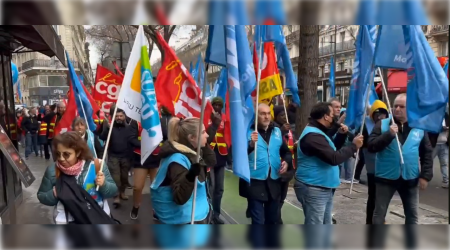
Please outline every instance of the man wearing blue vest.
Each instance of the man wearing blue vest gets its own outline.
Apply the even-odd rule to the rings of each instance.
[[[296,172],[294,188],[297,198],[302,205],[305,217],[305,224],[332,224],[332,218],[333,198],[335,190],[340,184],[339,171],[338,165],[343,163],[355,154],[358,148],[362,147],[363,141],[363,137],[359,135],[355,137],[350,145],[343,146],[346,141],[348,129],[345,125],[341,125],[333,141],[327,134],[328,130],[333,127],[336,120],[334,116],[331,103],[321,102],[313,106],[308,124],[303,131],[299,139],[299,146],[297,149],[297,172]]]
[[[382,120],[377,123],[373,129],[368,141],[368,152],[376,153],[375,172],[376,193],[375,204],[375,208],[373,218],[373,224],[382,224],[384,223],[389,204],[395,192],[397,191],[402,201],[405,215],[405,224],[418,224],[418,184],[421,189],[425,189],[433,176],[432,148],[427,134],[422,130],[409,127],[406,112],[406,94],[399,94],[394,101],[394,116],[395,124],[392,124],[392,120],[388,118]],[[401,163],[400,154],[396,137],[396,133],[402,148],[402,154],[404,161],[403,166]]]
[[[258,128],[256,133],[254,126],[248,131],[249,144],[248,149],[248,155],[251,179],[250,184],[240,179],[239,194],[248,199],[248,209],[253,224],[278,224],[279,220],[279,211],[281,192],[281,182],[280,178],[289,168],[293,168],[292,163],[292,155],[287,145],[283,139],[280,129],[275,127],[271,119],[271,114],[270,107],[265,104],[259,104],[258,109]],[[257,147],[256,170],[255,167],[255,147]]]

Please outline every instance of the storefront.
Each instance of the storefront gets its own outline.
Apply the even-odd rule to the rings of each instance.
[[[63,99],[66,99],[67,93],[70,87],[66,86],[55,87],[49,86],[43,86],[39,87],[29,88],[29,97],[31,101],[31,106],[42,106],[47,104],[51,105],[60,101]]]
[[[65,65],[64,56],[64,48],[53,29],[50,25],[4,25],[0,27],[0,133],[0,216],[3,224],[15,224],[16,218],[16,207],[20,205],[22,201],[22,185],[21,180],[24,180],[24,173],[29,169],[17,153],[17,124],[14,113],[14,99],[11,69],[11,61],[12,53],[17,53],[21,51],[38,51],[48,56],[57,56]],[[34,181],[29,175],[26,179]],[[25,186],[29,184],[24,182]]]

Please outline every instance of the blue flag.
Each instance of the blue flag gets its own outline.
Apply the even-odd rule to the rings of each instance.
[[[230,113],[232,137],[232,148],[234,172],[236,175],[250,183],[250,170],[247,151],[248,144],[247,133],[254,114],[252,99],[250,95],[256,85],[256,77],[254,72],[251,54],[249,49],[246,31],[243,25],[225,25],[227,60],[228,84]]]
[[[442,122],[444,118],[446,108],[449,98],[449,84],[448,79],[439,62],[424,35],[420,25],[405,25],[403,28],[405,36],[405,42],[410,45],[410,49],[407,54],[411,54],[407,61],[409,66],[407,70],[408,81],[407,88],[407,101],[406,105],[408,121],[410,127],[415,128],[422,129],[429,132],[438,133],[442,131]]]
[[[335,97],[335,64],[334,59],[335,58],[331,57],[330,62],[330,68],[329,83],[328,85],[330,89],[330,97]]]
[[[221,69],[217,83],[218,85],[217,96],[220,97],[225,101],[227,89],[228,86],[227,85],[228,77],[227,68],[225,67]]]
[[[449,62],[447,59],[447,63],[444,65],[443,69],[445,73],[447,76],[448,79],[448,72]]]
[[[392,68],[396,67],[407,71],[407,116],[410,127],[415,128],[422,129],[429,132],[439,133],[442,128],[442,122],[445,112],[445,108],[448,101],[448,79],[433,51],[429,45],[423,32],[420,25],[414,25],[392,26],[381,26],[376,48],[375,57],[376,65],[384,67]],[[386,56],[386,51],[392,54]]]
[[[351,81],[349,96],[349,101],[348,101],[345,124],[353,129],[357,129],[361,126],[363,117],[365,116],[365,103],[368,92],[372,93],[369,99],[370,106],[377,98],[373,83],[374,75],[374,71],[372,66],[374,54],[374,44],[376,32],[376,26],[372,25],[361,25],[357,36],[356,45],[355,58],[352,78]]]
[[[93,118],[93,109],[91,104],[81,84],[79,79],[76,74],[73,66],[70,60],[69,55],[66,50],[67,63],[69,74],[70,81],[73,85],[73,89],[79,115],[86,120],[86,121],[89,126],[90,131],[96,131],[96,125]]]

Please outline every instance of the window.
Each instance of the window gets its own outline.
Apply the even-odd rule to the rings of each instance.
[[[329,41],[332,43],[336,41],[335,37],[336,36],[332,35],[330,37],[331,40]]]
[[[30,76],[32,77],[27,77],[26,80],[26,85],[29,87],[27,88],[32,88],[40,86],[39,85],[39,80],[38,76]]]
[[[39,78],[39,86],[48,86],[47,80],[47,76],[45,75],[40,75]]]
[[[67,86],[67,81],[65,76],[61,76],[61,75],[59,76],[48,76],[48,86]]]
[[[324,77],[325,71],[325,66],[323,65],[324,66],[320,66],[319,76],[322,77]]]
[[[439,45],[439,56],[448,56],[448,41],[444,41],[446,42],[440,42]]]
[[[344,31],[340,33],[341,40],[340,41],[342,44],[345,40],[345,31]]]
[[[344,67],[345,63],[344,62],[340,62],[339,65],[339,70],[341,71],[345,70],[345,65]]]
[[[321,37],[321,46],[323,47],[325,43],[325,37]]]

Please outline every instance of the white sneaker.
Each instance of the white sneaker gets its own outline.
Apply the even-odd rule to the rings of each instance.
[[[345,184],[349,184],[352,182],[348,180],[342,180],[341,182]]]
[[[443,188],[447,188],[448,190],[449,186],[449,183],[448,182],[446,183],[442,183],[441,187]]]
[[[356,179],[354,179],[353,182],[355,184],[359,184],[360,181]]]

